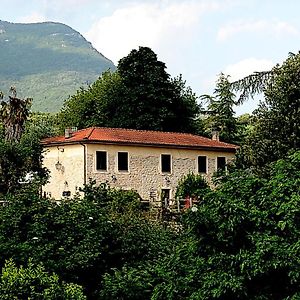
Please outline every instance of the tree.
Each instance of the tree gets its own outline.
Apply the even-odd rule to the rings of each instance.
[[[83,127],[94,126],[121,127],[126,128],[154,130],[195,132],[196,128],[196,118],[199,111],[199,107],[196,101],[197,98],[190,88],[185,86],[185,82],[181,76],[171,79],[166,70],[165,64],[157,59],[157,55],[149,48],[140,46],[139,50],[132,50],[129,55],[121,59],[118,65],[116,73],[105,73],[87,90],[82,90],[65,102],[64,107],[60,115],[63,125]]]
[[[300,79],[300,75],[299,71],[300,65],[300,54],[290,54],[287,60],[280,66],[276,65],[268,75],[268,80],[262,82],[265,100],[259,107],[254,116],[255,122],[249,136],[246,140],[244,145],[241,150],[239,164],[246,167],[251,165],[260,168],[273,161],[285,157],[290,150],[296,150],[300,148]]]
[[[68,201],[62,201],[59,205],[53,200],[41,197],[30,185],[5,196],[4,200],[9,203],[0,210],[0,264],[4,264],[5,260],[12,258],[17,265],[24,265],[31,259],[36,263],[42,263],[47,272],[58,274],[59,278],[66,282],[72,282],[83,286],[86,295],[91,299],[95,299],[95,295],[102,287],[102,277],[106,273],[110,273],[114,269],[121,269],[125,264],[132,265],[154,260],[169,251],[174,241],[174,234],[169,230],[164,229],[160,224],[150,222],[141,214],[139,197],[132,191],[113,190],[103,183],[96,188],[92,182],[84,187],[84,199],[75,198]]]
[[[30,97],[24,100],[16,97],[16,92],[15,88],[10,88],[14,96],[9,96],[9,102],[1,102],[0,116],[4,129],[0,134],[0,194],[11,192],[25,182],[25,178],[29,176],[36,179],[42,183],[47,177],[47,173],[46,169],[42,167],[42,146],[40,142],[44,128],[41,130],[33,126],[28,126],[29,110],[31,103]]]
[[[201,199],[203,198],[204,194],[205,194],[210,190],[208,184],[204,178],[201,174],[196,174],[190,173],[185,176],[181,178],[176,189],[176,197],[178,197],[182,199],[186,198],[188,196],[193,198],[195,197]]]
[[[236,142],[237,128],[237,122],[234,116],[235,112],[234,113],[233,107],[236,103],[235,102],[235,94],[231,90],[231,86],[229,80],[228,81],[229,76],[225,76],[222,72],[217,81],[216,88],[214,92],[215,96],[211,96],[203,95],[201,98],[208,101],[208,116],[205,120],[206,126],[206,130],[210,132],[216,130],[220,132],[220,137],[222,141],[229,142]]]
[[[219,186],[204,195],[203,199],[199,203],[196,210],[189,210],[183,215],[182,230],[179,238],[175,240],[172,251],[167,255],[162,256],[148,264],[127,267],[105,275],[102,292],[104,299],[118,298],[127,299],[204,299],[298,299],[300,295],[300,267],[299,263],[300,251],[299,240],[300,236],[299,209],[300,201],[299,186],[300,150],[286,158],[273,163],[268,178],[262,178],[250,171],[240,170],[227,175]]]
[[[15,88],[11,87],[10,91],[12,92],[12,96],[9,96],[9,101],[7,102],[2,101],[0,108],[0,118],[3,123],[5,132],[5,140],[12,142],[18,142],[20,139],[25,129],[25,123],[29,115],[29,110],[31,106],[32,98],[23,99],[17,98],[17,93]],[[3,98],[3,93],[0,97]]]
[[[121,97],[120,92],[122,90],[121,85],[121,78],[117,72],[113,73],[109,71],[105,71],[88,89],[81,88],[77,93],[66,100],[62,109],[58,116],[62,129],[69,126],[70,127],[86,128],[92,126],[100,126],[109,127],[113,121],[112,117],[117,109],[117,105],[116,100]]]

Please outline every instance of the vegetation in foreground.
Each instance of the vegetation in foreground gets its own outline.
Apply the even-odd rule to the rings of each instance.
[[[202,129],[206,130],[216,125],[229,140],[238,139],[242,142],[235,166],[226,174],[220,174],[215,179],[215,187],[212,191],[199,175],[190,174],[180,181],[176,194],[183,196],[188,194],[201,198],[198,207],[186,211],[178,221],[176,229],[158,221],[154,222],[141,209],[138,195],[129,191],[115,190],[104,184],[96,186],[93,181],[83,188],[83,197],[57,202],[40,196],[40,186],[46,180],[47,172],[41,168],[42,150],[39,141],[47,129],[56,130],[45,116],[34,116],[28,124],[26,100],[12,97],[17,102],[15,118],[8,120],[19,123],[20,134],[10,134],[10,124],[5,118],[11,107],[1,104],[1,117],[3,128],[0,144],[0,167],[1,199],[5,204],[0,211],[0,266],[2,270],[0,281],[0,299],[188,299],[283,299],[288,300],[300,298],[300,193],[299,106],[300,80],[298,74],[300,55],[291,55],[282,66],[276,66],[263,83],[266,100],[252,117],[245,120],[232,118],[233,93],[227,93],[231,87],[226,76],[221,75],[214,97],[210,98],[211,104],[208,118],[204,120]],[[32,174],[31,181],[24,180],[28,173]]]
[[[4,274],[11,271],[18,278],[17,266],[28,266],[20,269],[31,278],[31,271],[38,276],[49,276],[45,282],[41,279],[18,281],[19,293],[32,291],[32,299],[53,299],[35,297],[34,291],[41,285],[41,289],[49,289],[48,280],[63,292],[70,283],[79,295],[83,294],[90,299],[295,299],[299,296],[300,272],[299,258],[300,250],[299,242],[300,236],[299,211],[300,203],[299,185],[300,151],[271,165],[269,178],[262,178],[250,172],[236,171],[224,177],[215,190],[203,189],[202,198],[196,210],[187,210],[180,221],[182,228],[178,231],[167,228],[161,223],[151,221],[141,210],[138,196],[132,192],[114,190],[105,185],[94,186],[92,182],[84,188],[84,199],[77,198],[57,203],[49,199],[41,198],[32,184],[13,194],[7,194],[2,198],[8,202],[0,211],[0,256]],[[0,286],[4,290],[10,291],[10,279],[2,280]],[[51,276],[55,276],[54,284]]]

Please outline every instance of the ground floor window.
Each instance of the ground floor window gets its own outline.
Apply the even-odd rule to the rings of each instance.
[[[161,199],[163,207],[167,208],[169,206],[170,196],[170,189],[162,189],[161,192]]]

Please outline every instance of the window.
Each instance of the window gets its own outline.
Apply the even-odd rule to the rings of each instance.
[[[63,191],[62,194],[63,197],[70,197],[71,196],[71,192],[69,191]]]
[[[126,152],[118,152],[118,171],[128,171],[128,153]]]
[[[198,156],[198,173],[207,173],[207,157],[205,156]]]
[[[161,172],[166,173],[170,173],[171,171],[171,155],[167,154],[162,154],[161,157]]]
[[[99,171],[107,171],[107,152],[105,151],[96,151],[96,170]]]
[[[217,170],[221,170],[225,171],[226,167],[226,158],[224,157],[217,157]]]

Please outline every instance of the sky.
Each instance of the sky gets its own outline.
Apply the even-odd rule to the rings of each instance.
[[[132,50],[142,46],[150,47],[167,66],[167,71],[173,77],[181,74],[193,91],[198,95],[213,93],[218,75],[222,72],[230,76],[230,80],[237,80],[256,71],[269,70],[277,64],[281,64],[287,57],[289,52],[298,53],[300,44],[300,1],[295,0],[145,0],[0,0],[1,5],[0,16],[1,20],[17,23],[31,23],[49,21],[64,23],[81,33],[98,51],[113,61],[117,65],[118,61]],[[249,100],[241,107],[236,108],[237,114],[250,113],[257,107],[260,96]]]

